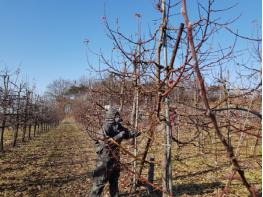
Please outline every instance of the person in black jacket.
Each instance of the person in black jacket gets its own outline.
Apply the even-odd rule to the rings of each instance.
[[[119,195],[118,181],[120,174],[120,160],[119,147],[117,144],[113,143],[109,140],[110,138],[119,144],[120,144],[123,139],[127,139],[139,136],[141,132],[130,131],[126,128],[122,126],[120,122],[122,121],[120,114],[117,109],[110,107],[106,113],[105,121],[103,125],[103,129],[99,133],[98,140],[96,140],[95,147],[97,155],[97,159],[96,168],[93,173],[93,185],[90,193],[90,197],[100,197],[103,191],[105,185],[109,180],[109,188],[111,197],[118,197]]]

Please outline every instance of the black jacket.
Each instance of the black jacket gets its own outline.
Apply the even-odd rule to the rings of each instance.
[[[102,159],[112,158],[114,155],[115,159],[119,159],[119,146],[109,141],[109,138],[111,138],[115,141],[120,144],[123,139],[128,139],[133,137],[133,136],[129,130],[121,125],[121,123],[109,121],[106,121],[103,126],[103,127],[99,132],[99,137],[95,144],[96,153],[100,156],[103,157]]]

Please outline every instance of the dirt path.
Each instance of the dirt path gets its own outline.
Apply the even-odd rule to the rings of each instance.
[[[12,151],[0,156],[0,196],[12,197],[15,196],[46,196],[50,197],[69,196],[85,196],[89,192],[91,184],[90,179],[94,163],[95,155],[92,148],[92,144],[86,134],[78,129],[72,123],[63,123],[58,128],[42,134],[30,142],[14,149]]]

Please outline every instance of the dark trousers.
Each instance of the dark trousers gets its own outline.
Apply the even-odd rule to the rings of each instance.
[[[119,180],[120,172],[119,161],[115,159],[102,157],[98,156],[97,161],[96,169],[94,170],[93,177],[93,185],[90,193],[90,197],[101,197],[104,188],[106,183],[109,182],[109,186],[110,194],[111,197],[119,197],[118,178]]]

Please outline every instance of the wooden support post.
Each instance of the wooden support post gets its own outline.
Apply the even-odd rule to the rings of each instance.
[[[150,158],[150,162],[152,163],[149,164],[148,175],[148,182],[153,184],[154,178],[154,158]],[[153,186],[148,184],[147,189],[150,196],[152,194],[154,190]]]

